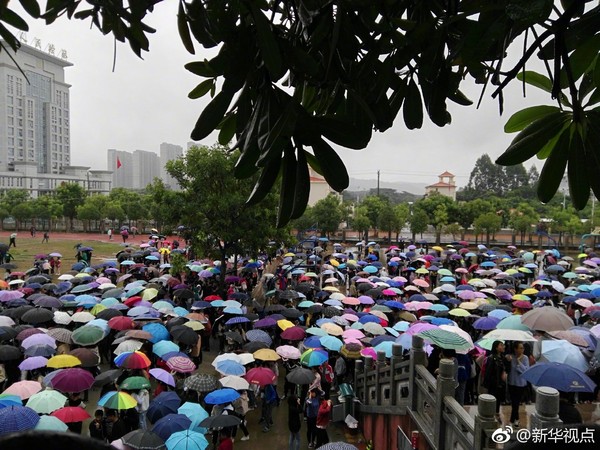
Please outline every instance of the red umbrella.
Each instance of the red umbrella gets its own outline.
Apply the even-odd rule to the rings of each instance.
[[[210,302],[216,300],[222,300],[222,298],[220,296],[216,295],[210,295],[206,297],[205,296],[204,300]]]
[[[518,301],[511,302],[513,306],[520,309],[530,309],[532,308],[532,304],[530,302],[521,300],[518,300]]]
[[[133,296],[124,301],[123,303],[129,307],[131,307],[137,303],[143,300],[141,296]]]
[[[132,319],[126,316],[118,316],[111,318],[108,322],[108,326],[112,329],[120,331],[132,329],[135,326]]]
[[[61,392],[81,392],[91,388],[95,380],[91,373],[81,368],[69,368],[57,370],[55,376],[53,371],[51,374],[53,376],[47,385]]]
[[[306,336],[305,330],[298,326],[295,326],[288,328],[284,331],[281,334],[281,338],[285,340],[289,340],[296,341],[303,340]]]
[[[245,378],[249,383],[257,385],[263,387],[269,384],[273,384],[276,379],[276,375],[271,369],[264,367],[258,367],[249,370],[245,376]]]
[[[63,407],[51,413],[50,415],[56,417],[63,422],[66,423],[83,422],[91,417],[86,410],[80,407]]]

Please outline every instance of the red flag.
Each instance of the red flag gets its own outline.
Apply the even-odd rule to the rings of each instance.
[[[117,163],[116,161],[117,166],[117,170],[118,169],[122,166],[122,162],[121,164],[119,157],[117,157]]]

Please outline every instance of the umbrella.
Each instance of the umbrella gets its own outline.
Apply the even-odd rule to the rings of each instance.
[[[156,343],[163,340],[168,340],[170,337],[170,333],[164,325],[157,323],[150,323],[143,326],[142,330],[149,332],[152,336],[149,342]]]
[[[199,423],[199,426],[209,429],[229,427],[236,426],[241,423],[241,419],[235,416],[227,414],[223,414],[215,416],[210,416],[206,418]]]
[[[317,448],[316,450],[357,450],[359,449],[355,446],[351,444],[344,442],[330,442],[328,443],[323,445]]]
[[[361,356],[360,351],[362,350],[362,346],[360,344],[354,343],[348,343],[344,345],[343,345],[341,349],[340,350],[340,354],[344,357],[348,359],[359,359]]]
[[[301,367],[296,367],[289,372],[286,377],[287,381],[299,385],[305,385],[310,384],[315,380],[315,375],[312,370]]]
[[[151,385],[149,381],[146,377],[140,376],[133,376],[129,377],[122,382],[119,387],[120,389],[131,390],[150,389]]]
[[[444,349],[467,350],[471,348],[471,344],[461,336],[455,333],[437,328],[438,329],[430,329],[417,333],[417,335]]]
[[[585,358],[578,347],[564,340],[546,340],[542,342],[542,356],[551,362],[559,362],[570,366],[583,372],[588,370],[589,366]]]
[[[55,339],[56,341],[69,344],[72,342],[72,331],[68,330],[64,328],[53,328],[48,330],[47,334]]]
[[[26,312],[21,318],[23,322],[31,324],[40,324],[51,321],[54,316],[53,312],[47,309],[39,308],[35,308]]]
[[[271,349],[266,348],[268,349],[260,349],[253,353],[254,360],[269,361],[276,361],[280,359],[280,357],[277,352]]]
[[[256,342],[254,341],[263,342],[267,344],[267,345],[271,345],[272,341],[271,336],[270,338],[269,334],[262,330],[258,329],[252,329],[254,330],[249,330],[246,334],[246,339],[251,342]]]
[[[190,373],[196,370],[196,365],[192,361],[192,360],[186,357],[182,356],[176,356],[169,358],[166,362],[168,368],[176,372],[183,373]]]
[[[82,364],[81,360],[75,356],[67,354],[59,355],[54,356],[47,361],[47,367],[57,369],[74,367]]]
[[[10,394],[0,394],[0,409],[9,406],[22,406],[23,404],[21,399],[19,396]]]
[[[79,368],[67,368],[65,369],[60,369],[51,373],[52,377],[46,385],[62,392],[81,392],[87,390],[94,384],[95,380],[92,374],[86,370]]]
[[[184,414],[191,419],[192,423],[190,428],[196,428],[202,420],[209,416],[208,412],[200,405],[198,403],[186,402],[178,408],[177,412],[180,414]]]
[[[203,434],[192,430],[183,430],[172,434],[166,441],[166,445],[169,450],[204,450],[208,447],[209,443]],[[237,417],[231,416],[225,416],[233,419],[237,419],[238,423],[242,422]],[[216,418],[221,416],[215,416]]]
[[[224,375],[233,375],[240,376],[245,374],[246,370],[244,366],[239,362],[232,360],[226,359],[218,362],[216,366],[216,370],[220,373]]]
[[[126,316],[116,316],[108,319],[108,326],[112,329],[120,331],[132,329],[135,326],[132,319]]]
[[[124,410],[133,408],[137,406],[137,400],[127,393],[119,391],[110,391],[103,395],[98,401],[98,405],[104,407],[111,409],[118,410]]]
[[[111,383],[118,379],[123,372],[121,369],[114,369],[103,372],[95,377],[94,386],[103,386],[107,384]]]
[[[18,366],[20,370],[32,370],[47,366],[48,359],[42,356],[35,356],[27,358],[22,362]]]
[[[0,409],[0,436],[16,432],[33,429],[36,426],[40,419],[39,415],[31,408],[24,406],[7,406],[7,407]]]
[[[128,369],[144,369],[150,366],[151,362],[147,356],[143,353],[139,351],[135,351],[133,352],[126,352],[122,353],[115,358],[114,362],[117,367]]]
[[[72,423],[83,422],[91,417],[86,410],[81,407],[77,406],[75,407],[63,407],[51,413],[52,416],[56,417],[65,423]]]
[[[221,388],[223,389],[218,389],[207,394],[205,398],[205,403],[214,405],[219,404],[223,404],[232,402],[241,396],[236,390],[229,388]]]
[[[326,351],[318,349],[308,349],[302,354],[300,359],[301,363],[309,367],[313,367],[321,365],[328,360],[328,355]]]
[[[257,368],[250,369],[245,376],[245,378],[249,383],[257,385],[263,387],[269,384],[273,384],[277,377],[275,373],[270,369],[265,367],[255,367]]]
[[[496,318],[490,317],[480,317],[482,318],[476,320],[473,324],[473,328],[480,330],[490,330],[495,329],[498,324],[501,320]]]
[[[0,361],[6,361],[17,360],[22,357],[21,351],[17,347],[10,345],[0,345]]]
[[[149,370],[150,375],[151,375],[158,380],[170,386],[175,387],[176,384],[173,375],[161,368],[154,368]]]
[[[306,336],[306,332],[301,327],[295,326],[293,326],[286,329],[286,330],[281,333],[281,338],[285,340],[298,341],[304,339]]]
[[[162,358],[163,355],[170,352],[175,352],[179,351],[179,346],[171,341],[164,340],[154,344],[152,349],[154,354]]]
[[[186,345],[195,345],[199,339],[199,335],[193,330],[189,327],[185,326],[176,326],[171,328],[170,332],[174,339]]]
[[[237,390],[245,390],[249,389],[249,382],[245,379],[241,377],[237,376],[225,376],[219,380],[219,382],[223,388],[229,388]]]
[[[224,335],[228,340],[241,344],[245,341],[244,340],[240,333],[236,331],[229,331],[224,333]]]
[[[278,355],[285,359],[300,359],[301,354],[298,348],[288,345],[283,345],[276,348],[276,351]]]
[[[15,382],[3,391],[3,394],[10,394],[15,395],[19,397],[24,400],[29,398],[36,393],[42,390],[42,386],[39,382],[35,381],[24,380],[24,381]]]
[[[186,415],[174,413],[166,415],[155,422],[152,431],[164,440],[168,439],[173,433],[185,430],[191,427],[192,422]]]
[[[90,346],[96,344],[101,341],[104,337],[104,331],[102,328],[92,325],[87,325],[76,329],[72,335],[72,341],[76,344],[84,346]]]
[[[528,327],[522,324],[522,317],[524,316],[518,315],[508,315],[501,320],[497,325],[496,329],[508,329],[526,331],[530,331]]]
[[[154,423],[162,417],[168,414],[177,412],[177,408],[181,405],[181,401],[178,395],[172,391],[167,391],[161,393],[151,401],[149,408],[147,412],[147,417],[150,422]]]
[[[536,308],[523,315],[521,322],[532,330],[550,331],[567,330],[573,326],[574,324],[572,320],[568,315],[557,308],[551,307],[542,307],[540,308]]]
[[[540,362],[526,370],[522,375],[525,379],[534,385],[552,387],[563,392],[593,392],[597,385],[583,372],[572,367],[570,365],[557,362]]]
[[[66,432],[68,430],[68,426],[63,422],[59,419],[55,417],[46,415],[41,415],[39,421],[34,429],[38,431]]]
[[[483,339],[515,341],[529,341],[533,342],[537,340],[529,331],[506,329],[498,329],[491,331],[482,337]]]
[[[136,351],[140,350],[143,345],[143,343],[139,341],[135,340],[128,340],[130,339],[120,342],[113,352],[117,356],[123,353]],[[178,346],[177,349],[178,351]]]
[[[148,450],[162,450],[166,449],[164,440],[154,432],[148,430],[138,429],[128,433],[121,438],[122,443],[128,447],[133,449]]]
[[[184,384],[184,388],[198,392],[210,392],[215,390],[219,388],[218,381],[214,376],[207,374],[195,374],[185,379]]]
[[[55,390],[50,389],[46,389],[31,396],[27,402],[27,406],[31,408],[40,414],[49,414],[63,407],[67,401],[67,397]]]

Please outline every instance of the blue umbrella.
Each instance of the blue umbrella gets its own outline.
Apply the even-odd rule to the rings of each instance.
[[[0,436],[16,432],[33,429],[36,426],[40,419],[39,415],[31,407],[11,405],[4,408],[0,409]]]
[[[536,364],[525,371],[522,375],[525,379],[534,385],[552,387],[563,392],[593,392],[597,385],[583,372],[574,368],[569,365],[556,362],[550,362],[548,363],[542,362]]]
[[[161,393],[151,401],[147,413],[147,417],[150,422],[154,423],[168,414],[175,413],[181,404],[181,401],[178,395],[172,391],[169,391]]]
[[[5,394],[0,397],[0,409],[5,408],[11,406],[23,406],[22,401],[20,397],[16,395]]]
[[[168,450],[205,450],[209,444],[205,436],[201,433],[190,430],[184,430],[172,434],[165,443]]]
[[[392,355],[392,349],[394,342],[392,341],[385,341],[378,344],[378,345],[374,347],[375,351],[379,352],[380,351],[384,351],[387,358],[390,358]]]
[[[383,303],[384,305],[390,307],[388,308],[404,309],[404,304],[400,302],[391,300],[390,301],[386,301]]]
[[[542,354],[548,361],[562,363],[584,372],[588,370],[589,366],[585,358],[578,347],[565,340],[546,340],[542,342]]]
[[[142,330],[146,331],[152,335],[152,339],[149,340],[154,344],[161,341],[165,341],[169,339],[170,335],[169,334],[169,330],[163,325],[159,323],[148,323],[142,327]]]
[[[482,318],[476,320],[473,324],[473,328],[480,330],[490,330],[495,329],[500,321],[500,319],[492,317],[480,317]]]
[[[272,342],[272,340],[268,333],[262,330],[258,329],[253,329],[255,330],[249,330],[246,334],[246,339],[251,342],[256,342],[254,341],[262,342],[270,346]]]
[[[304,340],[304,341],[303,345],[308,348],[320,348],[322,345],[320,339],[321,336],[315,335],[317,336],[311,336]],[[325,337],[325,335],[322,336]]]
[[[241,396],[236,390],[229,388],[224,388],[213,391],[206,395],[205,399],[205,403],[214,405],[219,404],[223,404],[232,402]]]
[[[332,351],[336,351],[336,352],[340,350],[343,344],[339,339],[332,336],[327,335],[319,338],[322,347]]]
[[[431,319],[430,323],[434,325],[450,325],[454,326],[455,322],[452,320],[448,318],[439,317],[435,317]]]
[[[364,271],[371,274],[376,273],[378,272],[378,268],[372,265],[368,265],[364,267],[363,270]]]
[[[371,322],[376,323],[380,323],[380,318],[374,315],[372,315],[368,314],[360,318],[358,322],[364,324]]]
[[[234,317],[230,319],[225,322],[225,325],[233,325],[237,324],[246,323],[250,322],[250,321],[247,317],[241,316],[239,317]]]
[[[166,441],[173,433],[189,429],[193,422],[185,415],[172,413],[166,415],[157,421],[152,428],[152,431]]]
[[[491,311],[488,313],[488,317],[492,317],[497,318],[501,320],[507,317],[513,315],[509,312],[504,310],[498,309]]]
[[[396,338],[395,336],[385,335],[379,335],[381,336],[377,336],[371,340],[370,344],[373,348],[384,342],[393,342],[397,339]]]
[[[170,352],[179,352],[179,346],[171,341],[163,340],[153,345],[153,353],[162,358],[166,354]]]
[[[198,403],[186,402],[178,408],[178,413],[183,414],[189,418],[192,422],[190,428],[197,428],[200,422],[209,416],[208,412]],[[201,429],[196,431],[201,431],[205,429]]]
[[[225,359],[226,360],[219,361],[216,366],[216,370],[221,373],[225,375],[230,375],[241,376],[245,374],[246,370],[244,366],[238,362],[233,360]]]

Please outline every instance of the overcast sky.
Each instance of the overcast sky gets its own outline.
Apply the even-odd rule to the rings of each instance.
[[[113,73],[113,39],[79,21],[60,20],[51,26],[45,26],[42,21],[30,22],[31,29],[27,36],[29,43],[39,37],[43,50],[53,43],[57,52],[66,48],[69,61],[75,65],[66,69],[66,81],[71,84],[71,122],[72,164],[90,166],[95,169],[107,169],[106,152],[108,148],[129,151],[137,149],[158,152],[160,143],[169,142],[185,147],[197,117],[208,100],[188,100],[187,95],[202,79],[186,71],[183,66],[190,61],[212,57],[204,50],[196,46],[196,55],[187,54],[180,41],[176,27],[177,1],[159,3],[147,23],[158,29],[150,38],[150,52],[141,60],[135,56],[128,46],[118,43],[116,68]],[[476,159],[487,152],[493,159],[502,153],[514,136],[502,133],[503,126],[510,115],[526,105],[549,103],[548,98],[529,88],[527,102],[522,99],[520,83],[516,82],[506,93],[504,116],[499,117],[497,101],[491,99],[489,87],[480,109],[451,105],[453,124],[439,129],[426,118],[423,129],[410,131],[405,128],[400,114],[393,128],[384,133],[376,133],[367,149],[359,151],[341,149],[340,153],[347,165],[351,176],[357,178],[374,179],[379,168],[382,180],[415,182],[428,184],[437,181],[437,175],[447,170],[457,175],[457,185],[465,186]],[[474,87],[466,93],[476,102],[480,87]],[[202,143],[212,144],[217,136],[211,136]],[[539,170],[541,163],[535,160]]]

